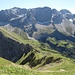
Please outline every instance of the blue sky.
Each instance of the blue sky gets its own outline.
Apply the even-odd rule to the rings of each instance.
[[[72,13],[75,13],[75,0],[0,0],[0,10],[8,9],[11,8],[16,7],[27,8],[31,8],[42,7],[47,6],[52,8],[56,8],[57,10],[66,9],[70,10]]]

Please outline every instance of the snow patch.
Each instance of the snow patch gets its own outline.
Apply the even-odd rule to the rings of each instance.
[[[73,22],[72,18],[71,20],[70,18],[69,21]]]

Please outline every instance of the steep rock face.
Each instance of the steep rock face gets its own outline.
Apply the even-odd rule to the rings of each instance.
[[[52,15],[52,13],[51,8],[47,7],[43,7],[45,8],[36,8],[32,10],[34,16],[37,22],[40,23],[45,24],[45,22],[49,22],[48,25],[50,23]]]
[[[62,20],[62,16],[59,14],[56,15],[52,18],[53,24],[61,24]]]
[[[61,14],[61,16],[67,18],[69,16],[69,17],[72,16],[72,13],[69,11],[65,9],[58,11],[56,9],[52,9],[48,7],[42,7],[44,8],[39,7],[41,8],[29,9],[23,9],[15,7],[14,8],[6,10],[4,10],[0,11],[0,21],[3,22],[7,22],[18,19],[19,18],[23,19],[26,18],[27,18],[28,21],[29,18],[33,18],[31,19],[30,19],[29,23],[32,23],[34,19],[35,20],[37,21],[35,22],[41,22],[41,23],[49,21],[49,25],[51,22],[51,18],[53,18],[53,16],[60,14]],[[70,18],[74,18],[74,14],[73,17]],[[23,25],[26,23],[22,24]],[[59,17],[58,19],[60,19]],[[65,16],[63,16],[63,15],[64,15]],[[5,19],[4,20],[4,18],[5,18]],[[33,20],[32,21],[32,19],[33,19]],[[21,20],[20,19],[20,21],[21,21]],[[45,25],[46,25],[46,24],[45,23]],[[66,17],[66,16],[67,16],[67,17]]]
[[[6,15],[5,11],[1,10],[3,11],[0,11],[0,22],[6,22],[4,23],[9,22],[9,20],[10,20],[8,15]]]
[[[75,20],[73,20],[73,24],[75,24]]]
[[[31,50],[33,49],[28,43],[27,45],[21,44],[18,42],[6,37],[0,32],[0,57],[1,57],[5,58],[14,62],[18,60],[23,54],[24,52],[26,54],[27,53]]]
[[[55,24],[60,24],[62,21],[62,19],[66,19],[65,18],[69,20],[70,19],[74,19],[74,17],[75,19],[74,14],[72,14],[69,10],[63,9],[59,11],[55,10],[57,9],[52,9],[48,7],[46,7],[40,8],[42,7],[31,9],[23,9],[15,7],[7,10],[4,10],[0,11],[0,22],[7,23],[11,23],[11,25],[16,25],[14,26],[18,25],[16,26],[20,25],[24,25],[23,26],[31,24],[34,25],[37,23],[44,24],[44,25],[48,25],[53,22]],[[61,21],[57,22],[57,20],[54,20],[57,19]],[[15,22],[17,21],[20,23]]]
[[[25,13],[26,13],[26,9],[22,9],[14,7],[14,8],[7,10],[3,11],[5,10],[0,11],[0,22],[10,22],[10,19],[15,18],[20,16],[18,15],[21,15]]]
[[[75,14],[72,14],[69,10],[63,9],[59,11],[55,10],[57,9],[52,9],[48,7],[44,7],[40,8],[42,7],[31,9],[24,9],[26,8],[23,9],[15,7],[7,10],[4,10],[0,11],[0,24],[1,26],[9,24],[13,26],[13,27],[17,27],[22,29],[26,32],[31,36],[33,36],[33,33],[38,31],[38,29],[36,27],[37,23],[38,24],[45,26],[48,26],[52,24],[54,29],[56,29],[55,26],[56,25],[58,25],[57,29],[61,28],[60,30],[61,31],[62,30],[63,33],[64,31],[64,30],[71,35],[74,36],[75,29],[74,31],[75,28],[74,24],[75,26]],[[69,30],[71,27],[72,25],[72,29],[73,31],[71,31]],[[69,28],[68,26],[66,28],[66,24],[67,25],[69,24]],[[63,24],[63,19],[65,22],[65,24]],[[63,28],[62,29],[61,26],[62,25]],[[68,32],[67,30],[68,29]],[[71,34],[72,33],[74,34]]]

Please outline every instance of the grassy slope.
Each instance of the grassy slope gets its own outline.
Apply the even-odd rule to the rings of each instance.
[[[12,32],[7,31],[5,28],[0,27],[0,31],[6,36],[9,38],[11,38],[22,43],[26,44],[27,43],[31,44],[34,48],[42,52],[44,56],[45,55],[50,55],[50,53],[53,57],[54,55],[54,58],[61,57],[63,60],[63,62],[59,63],[61,64],[57,63],[49,64],[48,66],[48,64],[40,68],[38,68],[38,70],[34,68],[34,69],[31,70],[29,69],[24,68],[24,66],[19,67],[17,66],[12,65],[12,63],[4,59],[0,58],[0,75],[74,75],[75,73],[75,63],[71,60],[68,58],[62,56],[57,52],[53,50],[51,50],[45,47],[46,48],[40,48],[40,43],[37,41],[29,40],[25,40],[20,36],[19,35]]]
[[[8,37],[9,38],[13,39],[13,40],[20,42],[20,43],[29,44],[35,47],[36,46],[37,47],[40,46],[40,43],[37,40],[36,41],[35,40],[27,40],[27,39],[26,40],[21,36],[19,34],[16,34],[16,33],[9,31],[7,29],[3,27],[0,27],[0,32],[2,32],[4,34],[4,36]],[[27,37],[27,36],[26,37]],[[36,45],[37,45],[37,46]]]
[[[45,70],[45,71],[37,71],[37,70],[32,70],[32,69],[29,69],[23,66],[20,66],[12,63],[4,59],[0,58],[0,75],[75,75],[75,71],[74,70],[75,70],[74,65],[71,62],[68,61],[66,61],[67,62],[67,66],[69,66],[68,68],[69,70],[68,71],[65,70],[65,71],[62,70],[63,68],[61,68],[61,70],[58,69],[58,70],[54,70],[60,66],[54,67],[54,68],[52,68],[51,70]],[[63,65],[63,67],[66,67],[66,65]],[[5,64],[5,63],[7,63]],[[1,63],[2,62],[2,63]],[[65,63],[66,64],[66,63]],[[70,65],[70,66],[69,65]],[[61,67],[62,67],[62,66]]]

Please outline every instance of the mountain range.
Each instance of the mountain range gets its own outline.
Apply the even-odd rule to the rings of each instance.
[[[73,66],[74,68],[75,66],[75,31],[75,14],[72,14],[69,10],[65,9],[63,9],[59,11],[55,9],[52,9],[48,7],[41,7],[29,9],[23,8],[14,7],[14,8],[3,10],[0,11],[0,58],[1,56],[0,61],[2,62],[6,62],[5,61],[9,63],[11,61],[10,65],[11,64],[18,66],[23,69],[28,69],[23,66],[25,65],[31,69],[32,69],[32,73],[35,73],[34,70],[35,69],[37,74],[37,75],[41,73],[37,73],[37,72],[41,71],[42,72],[44,71],[49,72],[47,71],[51,72],[50,70],[54,71],[52,72],[56,71],[55,73],[52,73],[52,75],[58,75],[58,73],[56,72],[61,72],[61,70],[67,72],[67,73],[62,73],[62,75],[64,74],[66,75],[70,74],[72,75],[72,73],[75,69],[71,70]],[[5,71],[3,66],[0,66],[0,69],[3,69],[5,74],[5,72],[8,73],[8,71],[7,72]],[[15,75],[16,73],[13,69],[12,73]],[[9,72],[10,75],[11,75],[11,72]],[[5,60],[9,60],[9,62],[7,61]],[[8,68],[8,67],[6,69],[10,70]],[[71,71],[70,73],[69,73],[70,69]],[[6,67],[8,65],[7,63]],[[27,73],[26,73],[27,75],[29,74]],[[43,75],[45,75],[44,72]],[[31,72],[29,69],[28,70]],[[2,75],[2,70],[1,73]],[[21,74],[21,71],[20,72]],[[25,72],[24,73],[25,75]]]
[[[46,26],[50,26],[54,29],[56,29],[60,30],[65,33],[75,36],[75,27],[74,29],[75,25],[75,14],[72,14],[69,10],[63,9],[59,11],[55,10],[57,9],[52,9],[48,7],[46,7],[40,8],[42,7],[31,9],[26,9],[22,8],[24,9],[15,7],[10,9],[5,10],[1,10],[0,13],[0,25],[4,26],[6,25],[10,25],[16,27],[18,27],[22,29],[27,32],[31,37],[35,31],[36,32],[38,30],[37,26],[41,25]],[[31,34],[30,32],[31,30]]]

